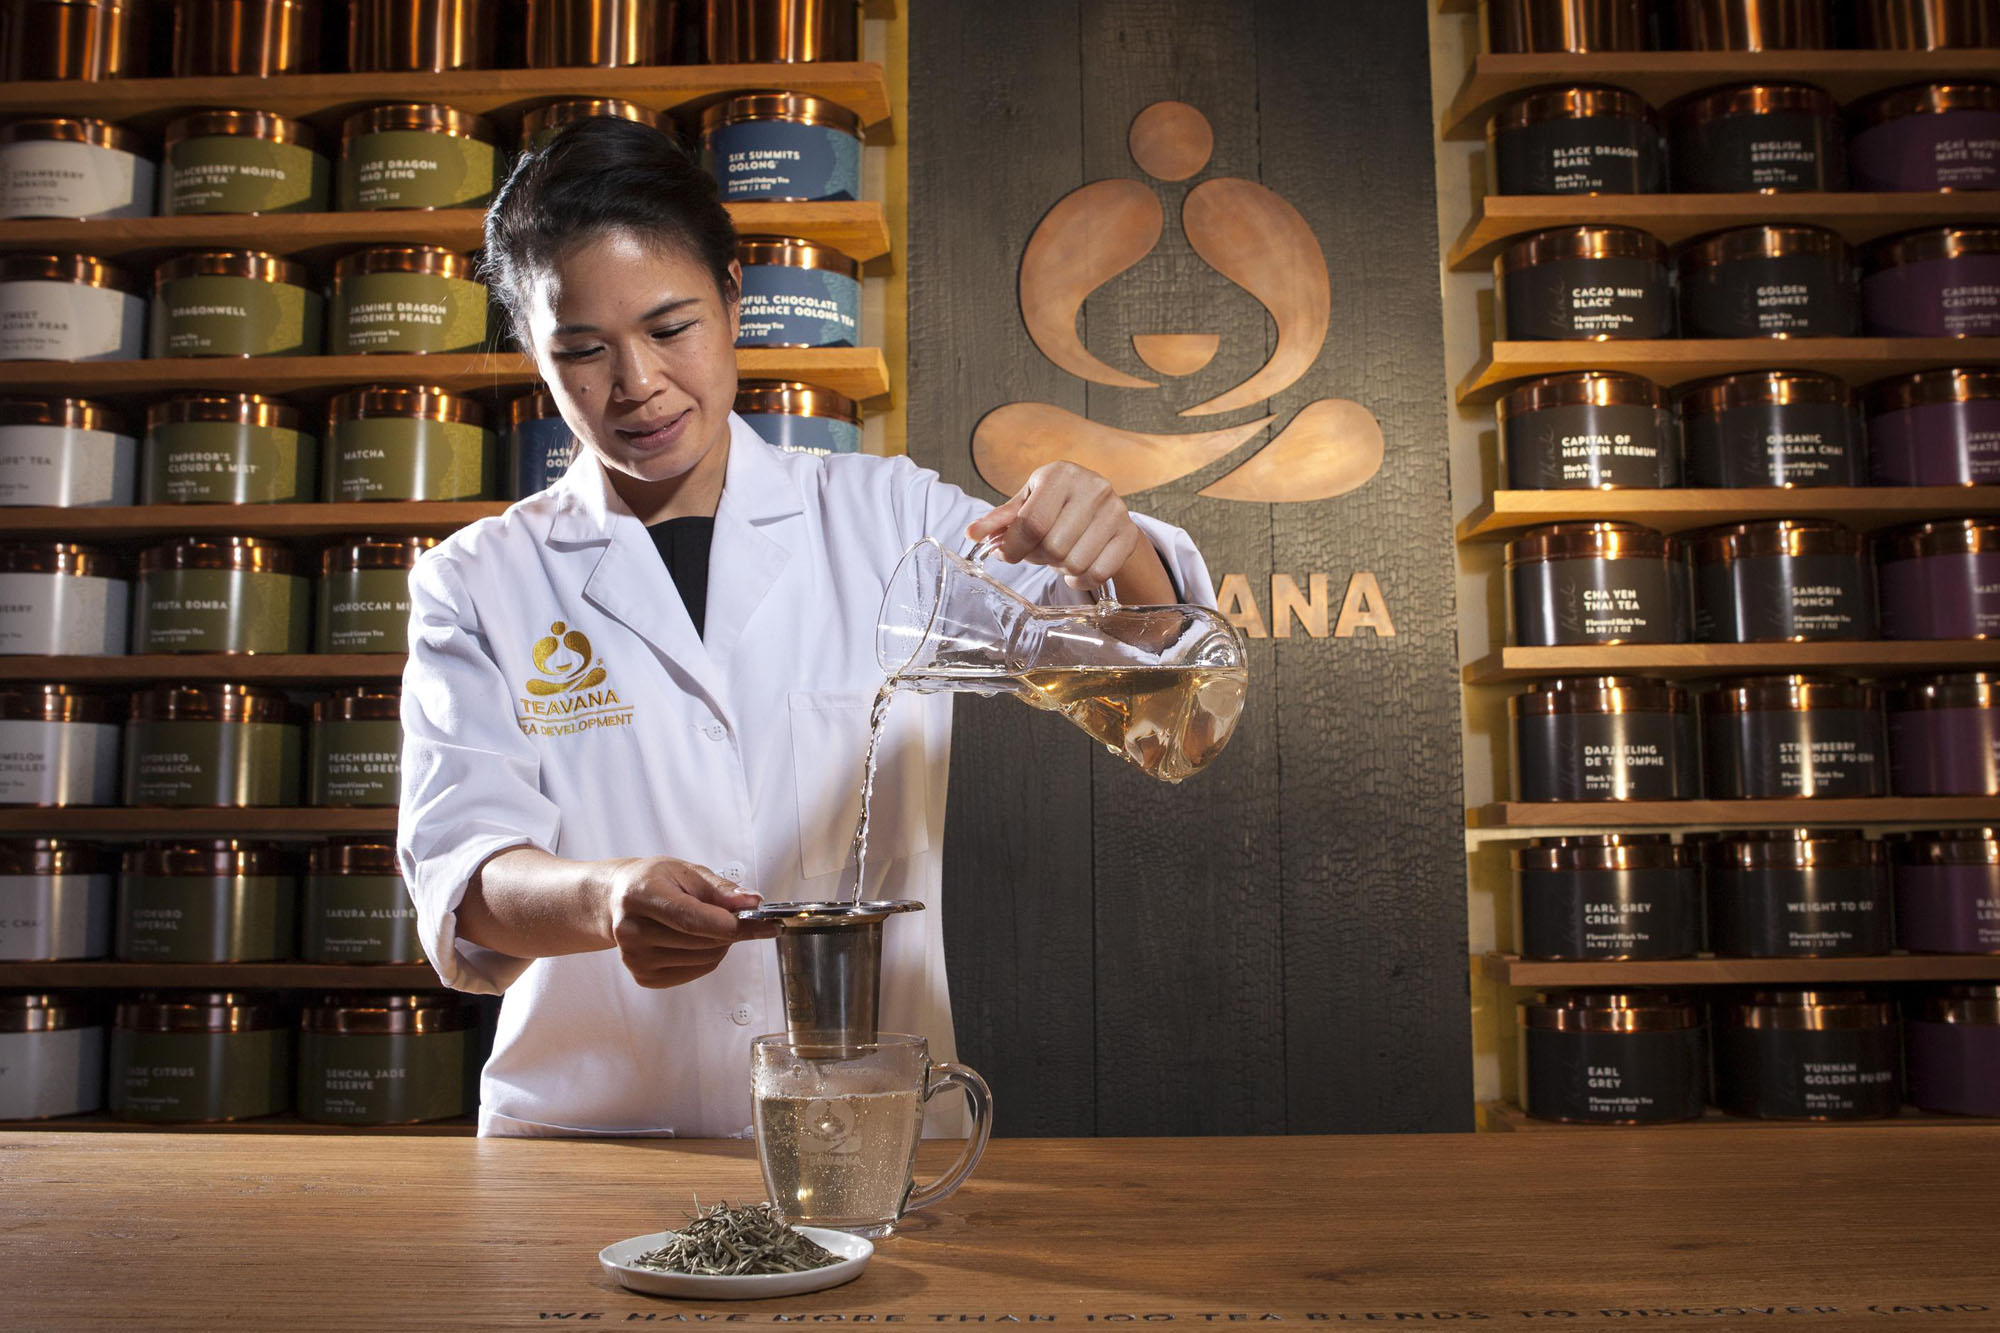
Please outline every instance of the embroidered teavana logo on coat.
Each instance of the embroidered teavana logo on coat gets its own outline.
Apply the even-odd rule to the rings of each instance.
[[[596,728],[630,725],[633,711],[608,683],[608,673],[601,658],[595,656],[588,636],[558,620],[551,625],[550,634],[535,641],[529,652],[537,675],[526,680],[517,721],[526,735],[560,736]]]

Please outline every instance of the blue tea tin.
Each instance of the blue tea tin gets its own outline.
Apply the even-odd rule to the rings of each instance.
[[[706,108],[701,119],[704,164],[716,178],[724,200],[834,201],[858,199],[861,192],[861,125],[856,114],[822,98],[783,92],[738,95]]]
[[[573,456],[574,438],[546,389],[538,388],[510,402],[507,407],[506,464],[510,499],[522,499],[554,484],[567,469]]]
[[[739,239],[737,254],[742,270],[737,347],[849,347],[857,345],[861,294],[858,265],[853,259],[835,250],[795,238],[750,236]]]
[[[831,391],[797,381],[746,381],[740,385],[734,409],[765,441],[789,451],[828,455],[860,452],[861,441],[860,416],[855,402]]]

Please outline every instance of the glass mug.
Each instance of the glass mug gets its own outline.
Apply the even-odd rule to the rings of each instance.
[[[976,1071],[953,1063],[932,1063],[924,1037],[883,1032],[873,1042],[850,1042],[838,1034],[763,1035],[752,1042],[752,1077],[757,1151],[773,1207],[787,1222],[833,1228],[873,1237],[888,1235],[903,1216],[949,1197],[970,1176],[985,1149],[991,1130],[991,1092]],[[915,1158],[928,1099],[951,1086],[963,1090],[973,1118],[972,1131],[958,1160],[936,1181],[920,1187],[914,1181]]]

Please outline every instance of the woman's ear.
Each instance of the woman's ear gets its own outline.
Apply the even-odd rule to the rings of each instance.
[[[740,302],[742,271],[739,260],[731,259],[728,269],[728,285],[722,294],[727,315],[731,346],[737,342],[740,326]]]

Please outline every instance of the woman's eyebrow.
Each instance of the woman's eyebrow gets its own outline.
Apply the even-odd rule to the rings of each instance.
[[[635,322],[645,323],[684,307],[699,304],[699,297],[685,297],[665,301],[640,315]],[[555,337],[579,333],[598,332],[597,326],[585,323],[565,323],[557,326],[553,331]]]

